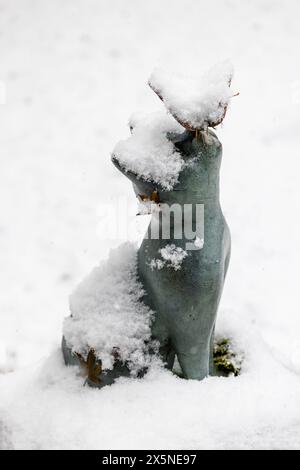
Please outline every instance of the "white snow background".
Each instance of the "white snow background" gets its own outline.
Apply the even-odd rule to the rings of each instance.
[[[80,0],[66,1],[0,0],[0,248],[1,252],[0,347],[0,448],[32,449],[197,448],[241,449],[300,448],[300,349],[299,286],[300,192],[299,117],[300,97],[299,24],[300,4],[295,0],[264,0],[244,2],[238,0],[194,1],[125,1]],[[200,71],[227,57],[236,67],[232,89],[241,93],[232,102],[222,127],[218,127],[217,134],[223,145],[221,192],[223,209],[231,229],[233,250],[229,272],[218,316],[218,333],[232,336],[246,354],[242,375],[236,378],[209,378],[201,382],[181,380],[165,370],[154,369],[143,379],[124,379],[100,391],[82,387],[82,378],[76,376],[73,369],[64,367],[59,349],[63,319],[68,313],[68,297],[78,283],[114,247],[127,238],[139,240],[149,220],[136,216],[136,201],[129,181],[112,166],[109,156],[117,141],[130,135],[126,122],[133,111],[158,111],[163,105],[146,84],[153,67],[157,65],[171,70]],[[129,201],[129,211],[121,215],[136,226],[131,235],[112,239],[101,217],[101,204],[115,202],[123,197]]]

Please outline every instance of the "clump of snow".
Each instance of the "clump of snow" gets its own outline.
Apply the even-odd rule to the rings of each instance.
[[[167,133],[181,133],[185,130],[173,119],[173,117],[162,111],[145,115],[134,115],[129,122],[132,134],[128,139],[120,141],[113,150],[112,157],[116,159],[125,171],[131,171],[135,173],[138,178],[156,183],[166,190],[171,190],[178,181],[178,176],[184,165],[184,161],[172,142],[168,138]]]
[[[165,263],[160,259],[152,259],[150,263],[150,266],[152,270],[156,269],[161,270],[165,265]]]
[[[233,73],[233,67],[229,61],[224,61],[214,66],[201,76],[197,77],[192,77],[172,74],[162,69],[156,69],[152,74],[149,80],[149,84],[164,102],[167,108],[174,117],[185,127],[192,129],[205,129],[210,126],[216,125],[223,120],[225,110],[229,104],[232,94],[230,87],[231,80]]]
[[[163,248],[159,250],[162,259],[152,259],[150,263],[151,270],[156,269],[160,270],[165,267],[172,268],[176,271],[180,269],[183,261],[188,255],[186,251],[180,247],[178,247],[174,244],[168,244]]]
[[[195,247],[198,249],[202,249],[204,245],[204,239],[196,236],[194,243]]]
[[[162,258],[166,263],[167,266],[173,268],[177,270],[181,268],[182,261],[188,256],[187,252],[180,247],[178,247],[174,244],[169,244],[171,245],[166,245],[164,248],[160,249],[160,253]]]
[[[64,335],[69,346],[76,352],[86,355],[90,348],[94,348],[97,356],[102,360],[103,369],[112,369],[114,362],[113,350],[117,348],[120,360],[127,363],[133,374],[148,364],[150,357],[145,343],[149,342],[151,334],[150,328],[152,317],[152,312],[142,301],[144,291],[141,284],[137,278],[137,252],[135,246],[131,243],[125,243],[116,249],[111,251],[109,259],[98,267],[94,268],[87,278],[80,284],[70,298],[70,308],[72,316],[65,319],[64,324]]]

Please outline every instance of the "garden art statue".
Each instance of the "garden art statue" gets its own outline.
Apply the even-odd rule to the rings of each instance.
[[[130,121],[131,137],[117,145],[112,155],[112,161],[118,170],[132,182],[135,193],[139,200],[153,215],[143,242],[135,254],[137,281],[142,288],[142,294],[136,302],[143,303],[143,310],[140,315],[151,312],[148,323],[149,333],[144,342],[148,351],[148,356],[158,355],[168,369],[172,370],[176,357],[184,378],[200,380],[216,373],[213,359],[214,333],[217,313],[230,258],[230,233],[220,205],[219,182],[222,146],[212,129],[223,121],[232,94],[230,88],[232,73],[230,65],[226,62],[216,66],[198,80],[172,76],[162,71],[157,71],[150,76],[149,84],[168,110],[148,116],[135,117]],[[81,343],[74,340],[80,336],[88,310],[76,321],[76,307],[73,313],[71,300],[71,317],[67,318],[62,347],[66,364],[73,365],[79,364],[89,384],[100,387],[113,383],[117,377],[133,375],[130,366],[139,355],[135,352],[128,361],[117,344],[110,344],[112,360],[108,368],[103,364],[101,349],[106,347],[104,337],[100,346],[95,332]],[[135,369],[135,376],[143,376],[148,366],[142,364]],[[94,330],[101,329],[101,317],[103,310],[99,309],[99,321],[93,324]],[[122,305],[118,306],[118,315],[122,316]],[[89,289],[95,289],[96,283],[89,283]],[[101,270],[96,281],[101,284]],[[82,306],[77,308],[81,316]],[[78,328],[76,335],[71,333]],[[114,330],[113,322],[109,327]],[[128,292],[132,292],[132,284]],[[101,298],[96,299],[101,304]]]

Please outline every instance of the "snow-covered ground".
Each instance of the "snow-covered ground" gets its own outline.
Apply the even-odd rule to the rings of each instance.
[[[300,7],[296,0],[261,0],[249,2],[222,0],[211,2],[188,0],[140,1],[52,0],[0,0],[0,248],[1,252],[0,337],[0,370],[14,372],[0,374],[0,447],[34,448],[300,448],[300,332],[298,275],[300,263],[300,228],[299,145],[300,65],[298,48],[300,33],[298,22]],[[233,99],[223,125],[216,131],[223,144],[222,203],[232,234],[232,258],[218,319],[217,332],[232,336],[246,356],[242,374],[236,378],[209,378],[201,382],[185,381],[157,368],[142,380],[126,379],[100,391],[82,387],[82,379],[63,366],[59,348],[63,319],[68,313],[68,296],[85,274],[123,240],[141,237],[147,222],[142,216],[135,218],[136,202],[130,183],[111,164],[109,156],[117,141],[128,137],[127,120],[133,111],[158,111],[162,105],[146,83],[154,66],[198,72],[227,57],[234,63],[236,73],[231,87],[241,95]],[[103,212],[112,203],[118,215],[136,229],[111,237]]]

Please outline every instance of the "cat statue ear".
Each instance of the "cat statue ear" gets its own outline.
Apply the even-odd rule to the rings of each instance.
[[[177,121],[182,126],[190,131],[203,131],[210,127],[214,128],[223,122],[231,98],[239,93],[233,95],[229,90],[232,80],[233,74],[233,70],[230,62],[225,61],[215,66],[200,78],[189,78],[168,73],[162,70],[155,70],[148,81],[150,87],[163,102],[169,112]],[[205,93],[205,87],[208,83],[207,91]]]

